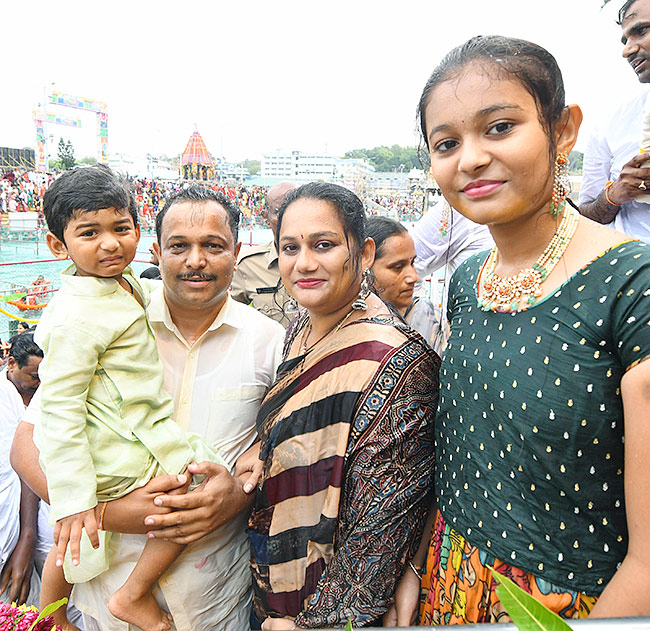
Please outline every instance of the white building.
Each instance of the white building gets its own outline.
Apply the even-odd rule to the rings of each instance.
[[[342,159],[322,154],[306,153],[294,150],[289,152],[285,151],[279,151],[263,155],[261,163],[261,178],[277,178],[300,182],[322,181],[339,183],[350,188],[354,188],[356,183],[374,172],[374,168],[367,161],[360,159]]]
[[[134,157],[130,155],[118,153],[111,153],[109,160],[109,165],[112,170],[132,177],[152,179],[168,179],[175,180],[179,178],[178,170],[173,168],[170,161],[147,154]]]
[[[373,191],[379,194],[402,193],[407,193],[418,187],[422,187],[426,181],[426,174],[421,170],[413,168],[408,173],[400,172],[376,172],[370,175],[368,179],[368,184]]]
[[[332,181],[336,175],[336,165],[337,161],[335,157],[318,154],[310,154],[295,150],[290,152],[277,151],[277,152],[263,155],[261,163],[261,176],[287,179],[298,182],[305,182],[321,180],[326,181]]]

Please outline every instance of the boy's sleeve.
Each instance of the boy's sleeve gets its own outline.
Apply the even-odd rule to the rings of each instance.
[[[42,411],[38,445],[44,465],[52,510],[51,514],[54,520],[93,508],[97,504],[96,491],[96,475],[86,432],[86,400],[90,383],[96,370],[99,358],[107,346],[85,331],[78,329],[71,335],[70,328],[58,325],[51,329],[45,369],[41,376]]]

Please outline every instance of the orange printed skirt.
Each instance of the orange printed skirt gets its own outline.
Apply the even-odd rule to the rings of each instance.
[[[587,616],[597,601],[597,597],[559,587],[500,560],[473,546],[463,537],[447,525],[438,510],[435,520],[427,559],[426,572],[423,578],[420,611],[420,625],[437,625],[512,622],[495,592],[496,587],[489,566],[512,580],[551,610],[565,618],[583,618]]]

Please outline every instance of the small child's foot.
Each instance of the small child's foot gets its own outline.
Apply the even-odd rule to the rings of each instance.
[[[122,587],[112,595],[108,602],[108,608],[112,615],[144,631],[170,631],[173,620],[171,615],[161,609],[152,594],[148,592],[137,598],[130,594]]]

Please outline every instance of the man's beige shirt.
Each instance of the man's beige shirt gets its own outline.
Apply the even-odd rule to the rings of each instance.
[[[267,389],[273,381],[280,360],[284,330],[279,324],[229,297],[212,325],[192,346],[188,345],[172,321],[165,301],[161,281],[148,281],[159,286],[152,294],[148,312],[165,370],[165,388],[174,398],[176,420],[185,429],[203,436],[207,442],[219,450],[230,467],[256,439],[255,420],[258,409]],[[181,558],[159,581],[160,589],[155,592],[160,602],[165,602],[173,617],[176,631],[216,630],[237,631],[248,629],[250,594],[249,546],[246,531],[247,514],[243,514],[194,544],[187,546]],[[113,536],[111,554],[111,568],[95,580],[75,586],[75,604],[99,623],[99,628],[92,620],[86,630],[127,631],[128,625],[111,617],[106,608],[107,594],[112,594],[122,585],[138,558],[145,539],[140,535]]]
[[[281,282],[278,264],[278,254],[274,244],[271,242],[265,245],[255,246],[247,249],[240,256],[234,276],[232,286],[232,297],[241,303],[251,305],[258,311],[280,323],[286,328],[296,312],[294,304]]]

